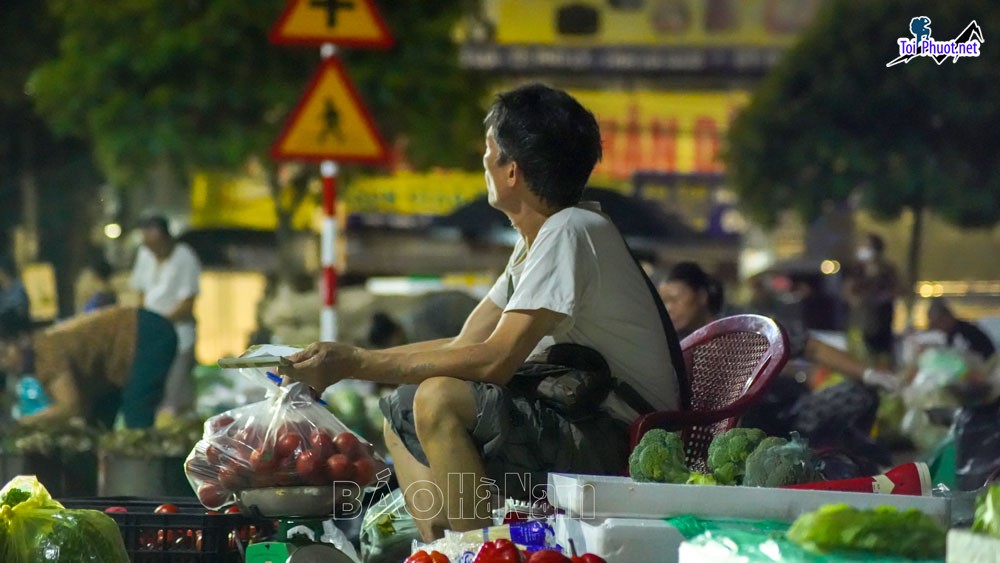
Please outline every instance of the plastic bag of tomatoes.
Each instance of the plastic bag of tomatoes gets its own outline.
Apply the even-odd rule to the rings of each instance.
[[[326,408],[314,399],[309,388],[300,382],[281,387],[272,386],[265,401],[233,409],[206,420],[203,436],[186,459],[184,472],[202,504],[207,508],[216,509],[235,502],[240,491],[253,488],[312,486],[358,486],[363,488],[374,483],[377,475],[385,479],[388,475],[385,462],[375,453],[371,444],[352,432]]]

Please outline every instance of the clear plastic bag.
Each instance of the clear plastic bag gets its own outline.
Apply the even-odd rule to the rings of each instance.
[[[275,375],[262,367],[241,368],[240,373],[270,388],[264,401],[236,408],[208,419],[205,424],[203,436],[185,460],[185,472],[200,501],[209,509],[217,509],[237,501],[238,492],[248,489],[278,487],[356,485],[363,488],[376,482],[376,477],[387,470],[385,462],[375,452],[372,444],[352,432],[324,406],[315,399],[311,388],[301,383],[278,387],[273,381]]]
[[[361,552],[364,563],[395,563],[404,559],[411,554],[412,542],[421,538],[414,521],[407,509],[401,489],[395,489],[389,494],[383,497],[369,507],[362,521],[360,533]]]
[[[34,563],[68,561],[76,563],[128,563],[129,558],[117,524],[107,515],[95,510],[67,509],[53,499],[43,485],[33,476],[17,476],[0,491],[3,506],[0,510],[0,559],[5,563]]]

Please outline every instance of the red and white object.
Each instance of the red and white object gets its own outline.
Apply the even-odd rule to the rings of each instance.
[[[893,468],[883,474],[868,477],[840,480],[808,483],[783,487],[789,489],[802,489],[900,495],[930,496],[932,486],[930,473],[926,464],[922,462],[909,462]]]
[[[336,178],[338,170],[337,162],[327,160],[321,164],[321,170],[323,193],[323,217],[321,237],[321,252],[322,284],[321,293],[323,300],[320,321],[320,338],[324,341],[336,341],[338,334],[336,311],[336,290],[337,282],[336,259],[336,250],[337,226],[335,213],[336,205]]]

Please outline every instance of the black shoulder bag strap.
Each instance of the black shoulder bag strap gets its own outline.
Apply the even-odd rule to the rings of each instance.
[[[667,347],[678,382],[681,403],[682,409],[689,409],[691,405],[691,392],[679,338],[657,290],[626,242],[625,246],[629,252],[641,276],[645,282],[649,291],[660,318],[666,340]],[[630,393],[643,402],[648,404],[636,391],[626,384],[621,383],[616,391],[628,404],[633,402],[624,396]],[[655,410],[650,406],[647,412],[651,412]]]

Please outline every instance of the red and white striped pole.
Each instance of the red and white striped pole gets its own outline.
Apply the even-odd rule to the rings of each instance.
[[[337,163],[333,161],[322,161],[321,168],[323,195],[323,216],[321,235],[322,294],[323,302],[320,319],[320,336],[322,341],[336,341],[338,335],[336,313],[335,309],[336,301],[336,285],[337,277],[335,261],[336,257],[336,229],[337,225],[335,216],[336,200],[336,187]]]
[[[321,163],[323,214],[321,233],[321,256],[322,278],[321,296],[323,300],[320,317],[320,340],[325,341],[336,341],[338,336],[337,318],[335,309],[337,277],[336,266],[336,178],[339,167],[335,161],[327,160]],[[328,59],[336,53],[336,47],[331,44],[324,44],[320,51],[322,59]]]

